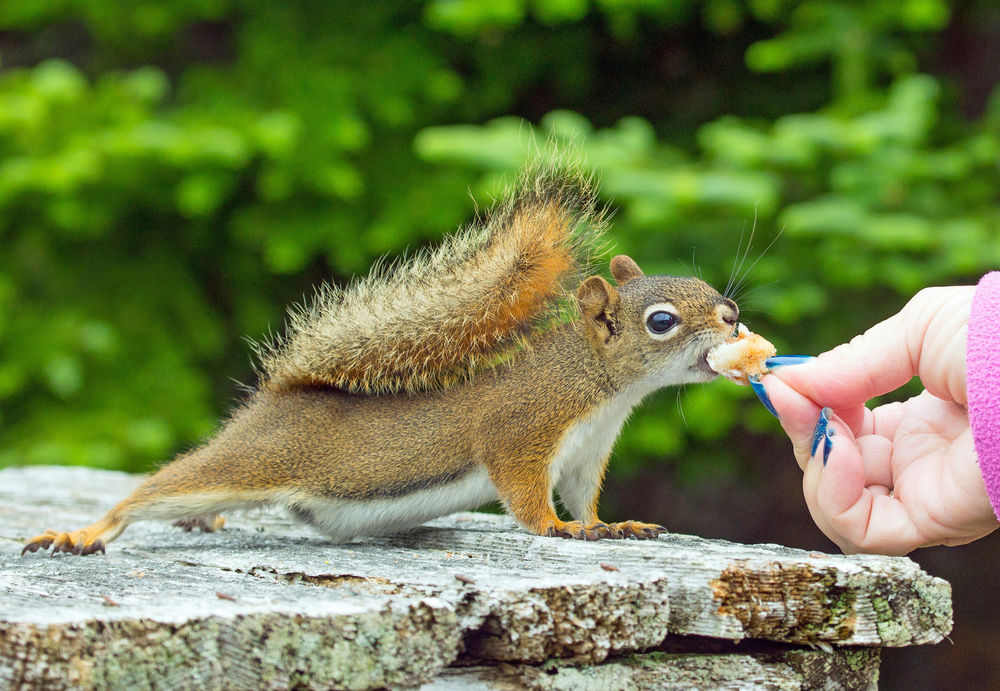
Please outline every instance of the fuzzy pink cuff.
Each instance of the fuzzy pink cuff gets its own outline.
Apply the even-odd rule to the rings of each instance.
[[[996,514],[1000,519],[1000,272],[995,271],[985,275],[980,281],[974,295],[968,327],[966,347],[966,366],[969,418],[980,467],[989,498]]]

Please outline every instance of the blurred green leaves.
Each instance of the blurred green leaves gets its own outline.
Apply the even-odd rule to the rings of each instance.
[[[411,250],[468,220],[493,191],[524,159],[555,141],[579,150],[598,173],[604,198],[616,209],[610,240],[652,273],[699,273],[721,288],[734,273],[749,272],[739,297],[746,320],[785,350],[810,353],[832,346],[888,314],[923,285],[971,280],[1000,263],[997,209],[1000,95],[982,117],[970,120],[956,106],[952,83],[917,69],[955,13],[983,11],[938,0],[753,0],[745,4],[728,0],[537,0],[266,4],[240,0],[188,0],[130,3],[5,1],[0,11],[0,463],[77,463],[140,470],[198,442],[240,395],[233,379],[253,383],[244,335],[257,338],[281,326],[283,309],[325,278],[342,281],[367,270],[377,257]],[[739,435],[773,432],[774,423],[745,390],[720,382],[664,394],[637,413],[618,450],[623,466],[674,457],[683,477],[696,478],[704,459],[726,453]],[[754,245],[740,261],[753,227]]]
[[[864,103],[881,72],[897,75],[913,71],[917,63],[915,52],[906,42],[898,39],[897,31],[918,33],[941,30],[946,27],[952,11],[946,0],[904,0],[900,2],[847,2],[831,0],[806,0],[797,3],[787,3],[791,12],[775,12],[772,3],[759,3],[757,17],[765,21],[788,22],[788,28],[776,37],[755,42],[746,52],[746,63],[752,70],[760,72],[779,72],[823,61],[830,62],[833,94],[838,101],[853,104]]]
[[[0,10],[0,27],[44,48],[53,35],[74,34],[86,49],[75,62],[47,59],[29,67],[6,67],[0,81],[0,463],[70,462],[139,469],[199,440],[239,394],[230,378],[253,382],[244,334],[259,337],[282,324],[284,307],[328,273],[343,278],[365,270],[379,254],[426,241],[436,228],[456,225],[466,213],[463,183],[450,188],[444,217],[424,226],[409,215],[422,180],[430,190],[449,174],[421,171],[409,148],[413,130],[439,116],[460,95],[462,80],[433,49],[419,25],[393,31],[398,11],[393,3],[311,10],[252,6],[253,18],[237,20],[243,6],[221,2],[180,2],[116,6],[101,2],[56,3],[42,11],[36,4],[14,2]],[[386,155],[352,159],[377,139]]]

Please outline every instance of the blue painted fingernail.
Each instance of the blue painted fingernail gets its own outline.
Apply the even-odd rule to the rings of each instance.
[[[750,385],[757,397],[764,406],[775,418],[779,418],[778,414],[770,400],[765,387],[760,383],[761,377],[760,375],[751,375],[749,377]]]
[[[773,369],[784,366],[800,364],[816,358],[812,356],[802,355],[783,355],[781,356],[775,356],[766,359],[765,364],[769,369]]]
[[[823,456],[823,462],[824,468],[827,464],[827,462],[833,447],[833,438],[836,433],[835,428],[831,427],[828,427],[825,433]]]
[[[827,438],[827,431],[829,423],[829,414],[833,411],[828,407],[824,407],[821,412],[813,433],[813,437],[811,447],[811,455],[815,455],[821,442]]]

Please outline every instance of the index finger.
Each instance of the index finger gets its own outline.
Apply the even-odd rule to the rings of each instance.
[[[892,391],[905,384],[916,375],[916,370],[901,322],[902,318],[898,314],[872,327],[850,341],[803,363],[773,369],[772,373],[804,396],[833,408],[847,408],[861,404],[872,398]]]

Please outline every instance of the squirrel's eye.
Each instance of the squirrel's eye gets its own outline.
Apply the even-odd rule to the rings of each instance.
[[[675,315],[665,311],[655,311],[648,316],[646,322],[647,328],[651,333],[659,335],[665,333],[675,326],[679,320]]]

